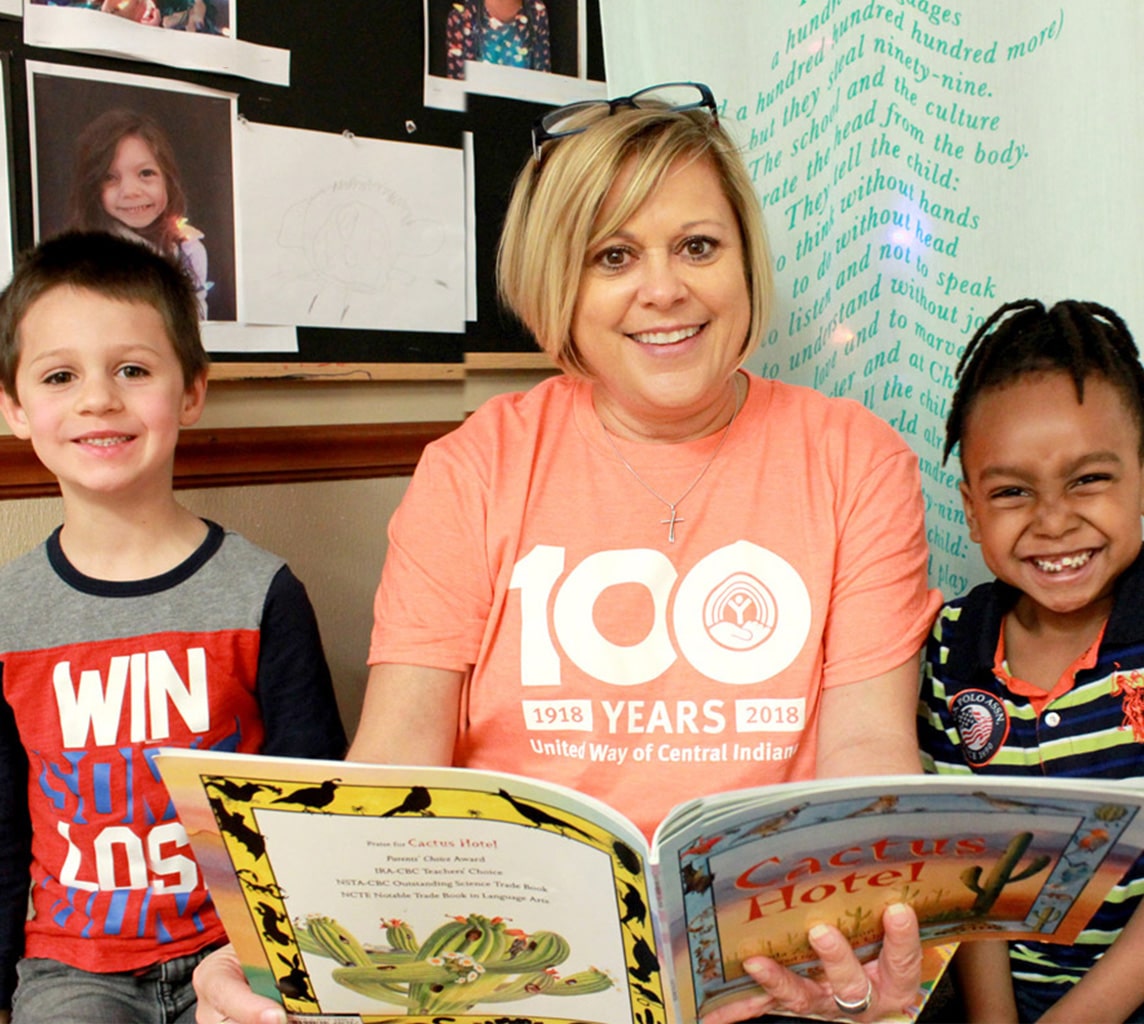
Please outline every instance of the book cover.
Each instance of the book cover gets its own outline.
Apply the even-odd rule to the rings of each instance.
[[[891,902],[908,901],[918,913],[927,950],[926,982],[905,1021],[916,1016],[957,941],[982,937],[1071,942],[1144,846],[1144,790],[1112,782],[902,776],[794,784],[720,794],[681,806],[664,821],[650,846],[637,829],[606,805],[572,790],[517,776],[460,769],[361,765],[180,751],[163,752],[157,760],[229,935],[255,989],[280,1000],[297,1020],[626,1024],[676,1024],[753,989],[742,960],[762,953],[810,975],[818,969],[805,932],[818,919],[839,926],[863,959],[878,955],[881,911]]]
[[[860,959],[875,958],[882,944],[881,914],[888,902],[908,902],[918,915],[923,943],[930,945],[988,938],[1073,943],[1110,890],[1131,867],[1144,847],[1141,789],[1104,781],[919,776],[844,780],[815,788],[779,787],[683,809],[684,829],[665,822],[656,838],[663,903],[676,971],[689,980],[678,987],[685,1020],[754,988],[740,964],[751,955],[766,955],[799,972],[814,974],[818,966],[805,934],[814,921],[826,920],[846,934]],[[792,790],[774,802],[775,788]]]

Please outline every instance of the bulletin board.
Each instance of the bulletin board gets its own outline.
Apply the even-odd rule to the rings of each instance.
[[[236,76],[190,71],[151,63],[24,45],[21,20],[0,16],[0,49],[7,58],[11,188],[16,250],[34,243],[33,170],[29,160],[28,62],[46,62],[184,82],[237,95],[239,121],[370,139],[460,149],[467,134],[471,137],[475,260],[475,315],[459,333],[299,326],[297,352],[213,352],[212,358],[222,378],[229,363],[242,364],[242,376],[281,376],[293,368],[302,379],[311,366],[386,364],[388,379],[423,377],[417,366],[463,363],[474,355],[498,357],[507,365],[529,365],[537,359],[537,349],[524,330],[497,306],[494,281],[496,243],[512,180],[530,152],[530,125],[548,105],[495,95],[468,94],[462,111],[424,105],[426,7],[421,0],[354,0],[339,4],[281,3],[276,0],[241,0],[238,10],[238,39],[286,50],[290,53],[289,85],[273,85]],[[552,21],[552,77],[571,67],[568,49],[577,34],[562,22],[577,5],[554,0],[548,4]],[[603,61],[597,0],[587,0],[581,35],[588,79],[603,80]],[[448,12],[448,1],[428,0],[430,33]]]

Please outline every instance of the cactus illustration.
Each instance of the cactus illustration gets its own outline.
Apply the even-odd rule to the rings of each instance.
[[[613,985],[611,977],[594,967],[562,977],[556,969],[571,954],[569,943],[557,932],[539,931],[530,934],[506,927],[503,919],[474,914],[445,921],[419,945],[411,926],[399,920],[382,921],[390,949],[368,949],[334,919],[315,914],[296,924],[300,948],[308,953],[328,957],[338,963],[331,975],[336,983],[370,998],[402,1007],[412,1013],[450,1013],[469,1009],[478,1004],[508,1002],[542,994],[563,996],[603,991]]]
[[[469,1009],[479,1003],[493,1003],[513,1001],[539,994],[562,996],[604,991],[612,986],[612,979],[604,972],[594,967],[562,978],[554,968],[515,977],[509,981],[487,973],[470,984],[436,995],[430,1007],[435,1012],[452,1012]]]
[[[898,897],[900,902],[907,903],[912,903],[916,897],[920,895],[922,890],[918,887],[912,887],[907,883],[902,886]]]
[[[926,897],[926,905],[932,904],[936,907],[940,907],[947,890],[940,886]]]
[[[310,915],[306,921],[306,928],[310,938],[319,948],[320,952],[336,960],[344,966],[371,966],[371,959],[356,938],[333,919],[323,915]]]
[[[864,926],[867,919],[872,916],[872,911],[866,908],[860,906],[845,911],[845,917],[852,919],[853,922],[849,930],[842,926],[841,921],[839,924],[839,930],[850,936],[855,936],[859,934]]]
[[[415,952],[419,946],[412,928],[404,922],[398,919],[390,919],[382,922],[386,930],[386,940],[393,949],[411,952]]]
[[[984,916],[992,907],[1007,884],[1024,880],[1044,869],[1051,859],[1046,855],[1039,855],[1019,873],[1013,872],[1034,837],[1031,832],[1023,832],[1013,837],[1001,857],[994,866],[983,884],[981,884],[982,867],[976,866],[967,869],[959,876],[964,885],[977,895],[969,911],[970,916]]]
[[[327,954],[323,946],[318,943],[311,935],[308,927],[307,922],[298,919],[294,920],[295,938],[298,949],[303,953],[313,955],[326,956]]]

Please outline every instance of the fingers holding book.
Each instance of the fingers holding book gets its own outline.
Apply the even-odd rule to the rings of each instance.
[[[827,1019],[874,1021],[897,1015],[916,1003],[921,979],[922,954],[917,919],[912,909],[902,903],[889,906],[883,915],[884,943],[878,959],[864,965],[856,958],[847,939],[834,927],[816,923],[807,935],[823,965],[824,977],[816,980],[797,974],[766,957],[752,957],[742,964],[766,994],[747,998],[715,1010],[703,1018],[703,1024],[730,1024],[770,1012],[799,1016],[811,1015]]]

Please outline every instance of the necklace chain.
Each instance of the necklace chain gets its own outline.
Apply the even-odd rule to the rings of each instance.
[[[668,525],[668,543],[675,543],[675,524],[687,521],[677,514],[677,508],[691,493],[707,473],[726,441],[739,409],[737,403],[719,441],[710,457],[683,493],[673,502],[666,499],[644,480],[619,449],[607,428],[603,428],[604,435],[612,449],[623,465],[640,485],[668,509],[668,517],[659,522],[664,525]]]

